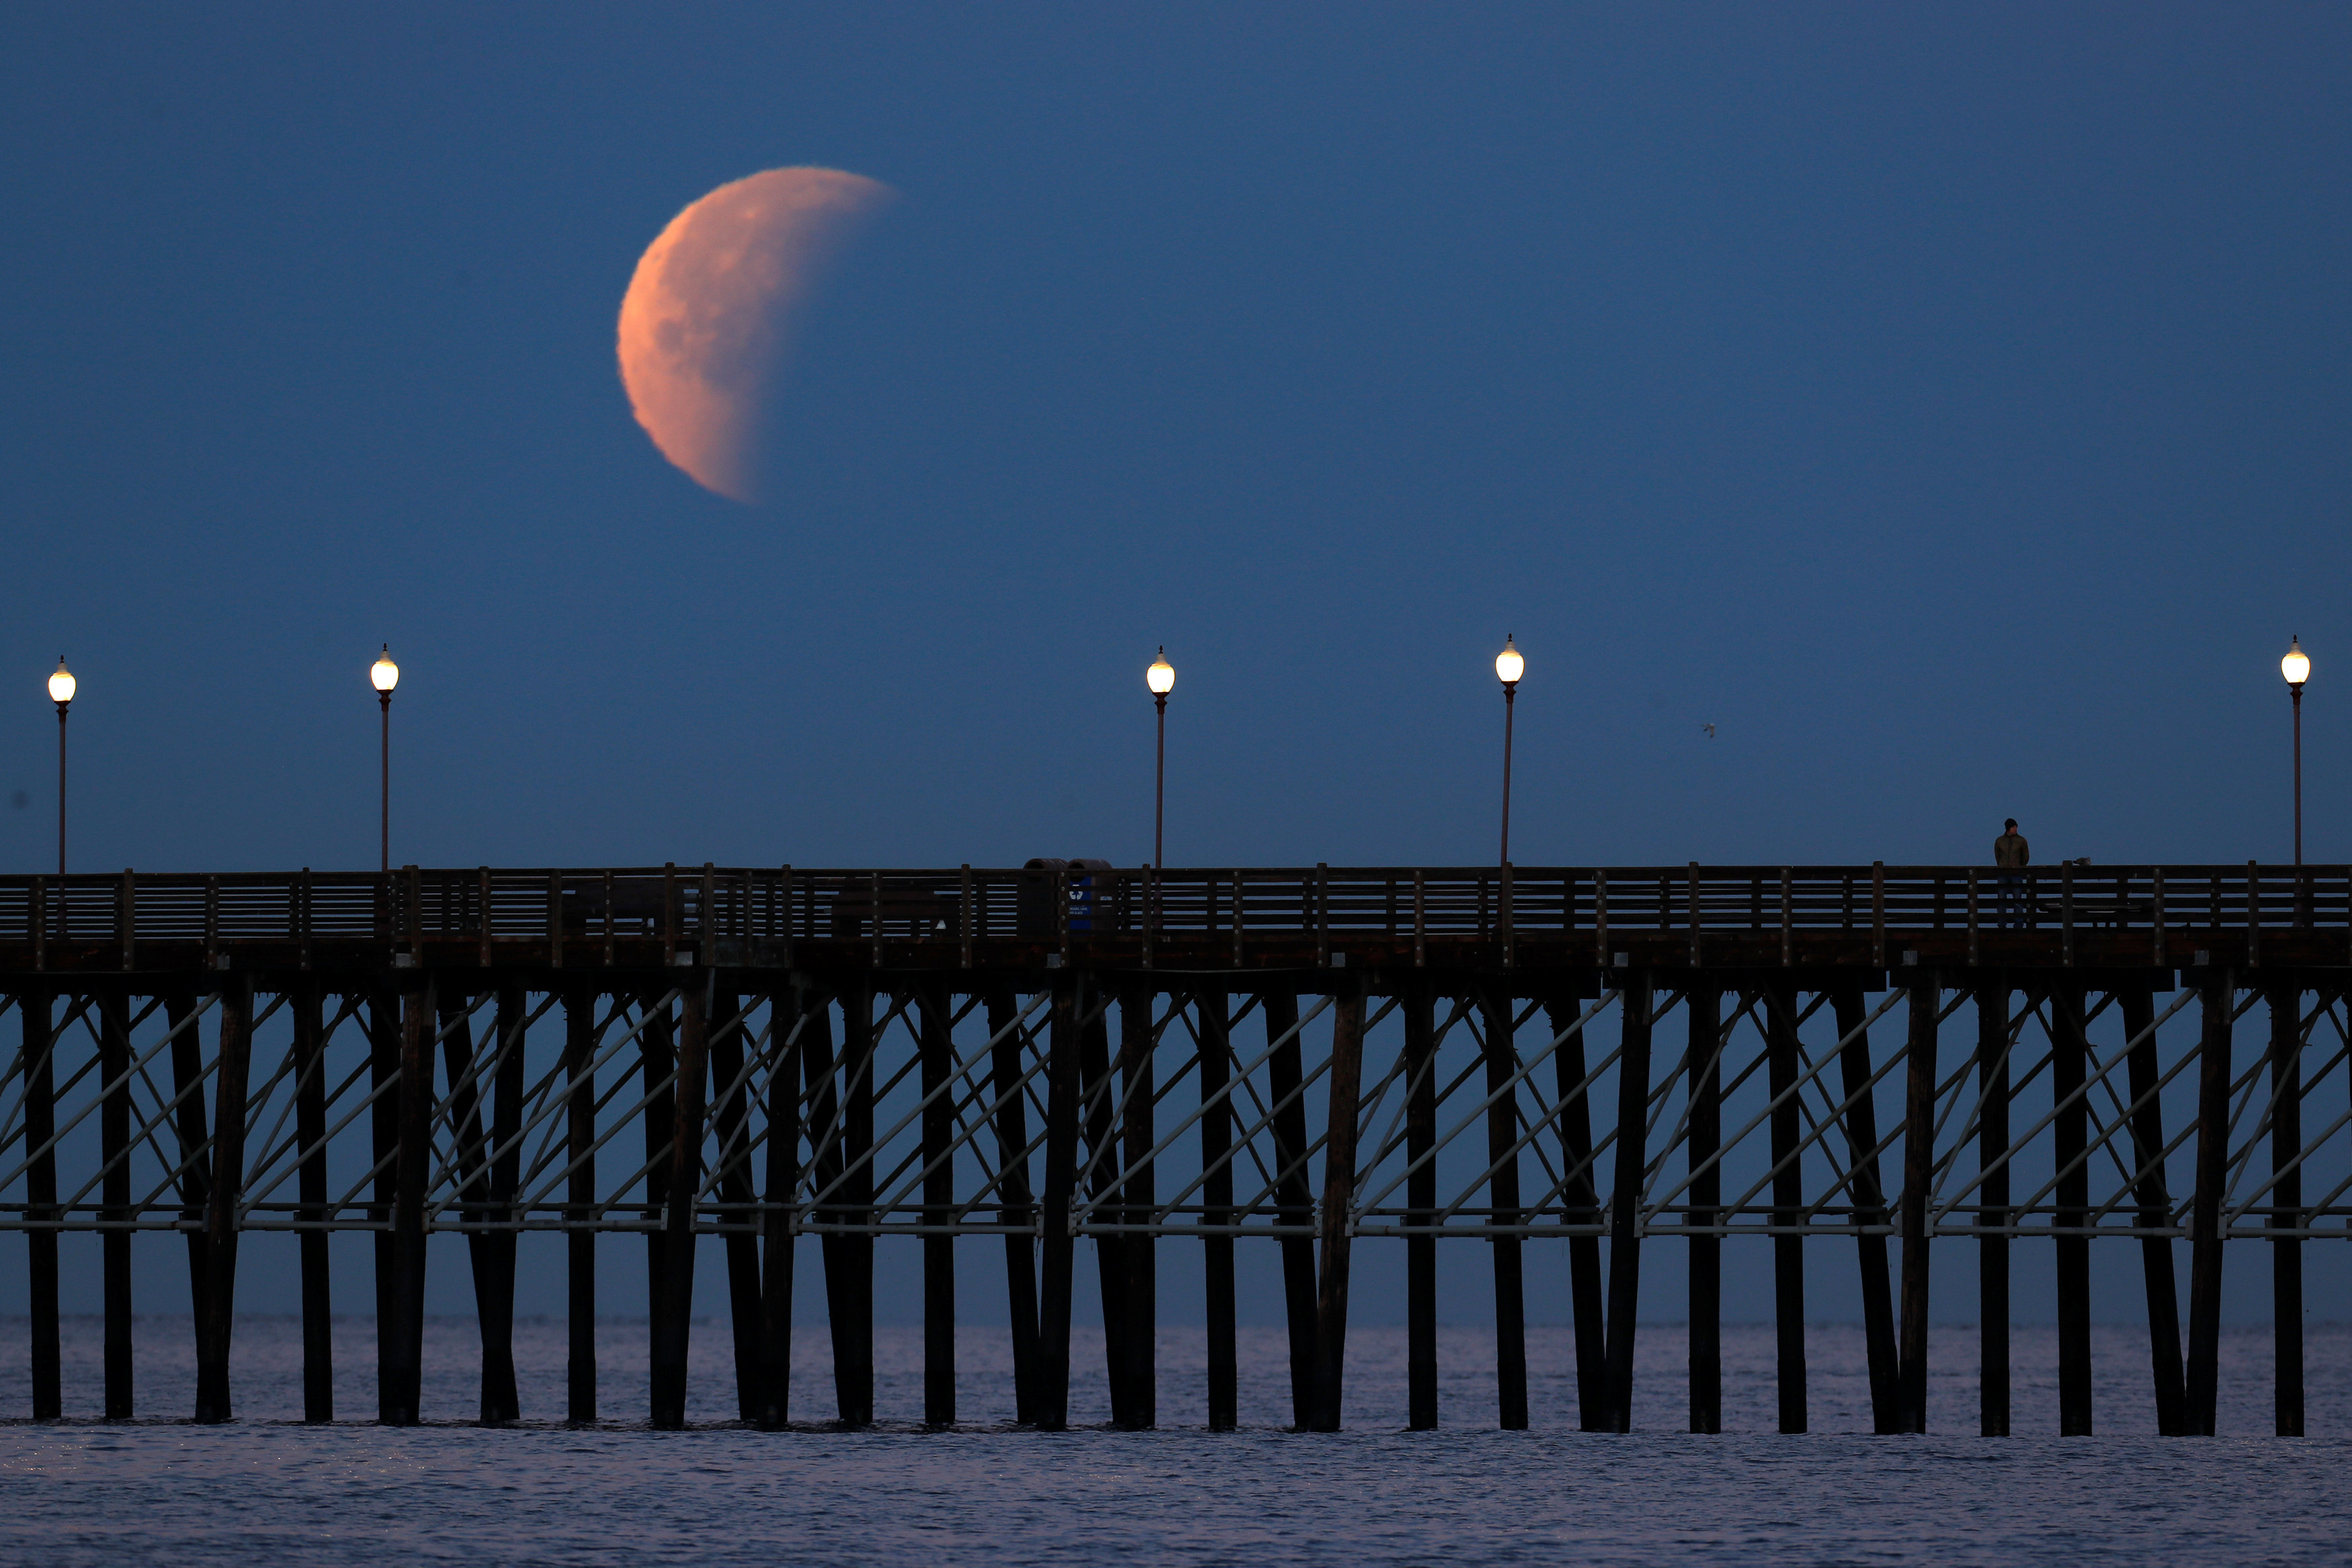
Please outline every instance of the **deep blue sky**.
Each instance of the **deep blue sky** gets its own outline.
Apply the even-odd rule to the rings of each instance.
[[[2352,16],[2339,7],[109,7],[73,3],[0,16],[0,198],[8,215],[0,486],[9,567],[0,640],[0,863],[38,870],[50,852],[54,723],[40,682],[61,650],[77,671],[74,863],[81,870],[373,865],[375,716],[363,671],[387,637],[401,660],[394,859],[431,862],[1006,863],[1038,853],[1149,854],[1151,652],[1173,658],[1171,862],[1474,861],[1492,854],[1500,706],[1487,661],[1507,630],[1527,650],[1517,852],[1521,862],[1981,860],[2003,814],[2022,818],[2043,859],[2285,858],[2287,705],[2274,663],[2293,631],[2310,647],[2311,854],[2350,859],[2346,512],[2352,470]],[[852,169],[902,193],[819,307],[783,410],[784,499],[759,512],[708,496],[667,465],[634,425],[614,367],[614,318],[637,255],[677,209],[727,179],[797,162]]]

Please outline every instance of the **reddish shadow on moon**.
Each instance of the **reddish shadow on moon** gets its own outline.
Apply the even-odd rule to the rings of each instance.
[[[721,186],[688,206],[662,231],[640,260],[622,304],[617,329],[620,373],[637,421],[667,459],[708,489],[747,504],[762,500],[766,486],[759,439],[763,406],[788,357],[793,322],[840,253],[896,193],[878,182],[838,170],[800,167],[766,171]]]

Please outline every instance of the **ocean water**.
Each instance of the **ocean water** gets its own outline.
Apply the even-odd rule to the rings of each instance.
[[[969,1328],[960,1337],[959,1427],[922,1431],[919,1331],[878,1332],[876,1430],[829,1431],[830,1368],[822,1328],[796,1333],[793,1431],[767,1435],[736,1426],[726,1325],[698,1322],[688,1432],[646,1430],[646,1325],[600,1324],[602,1424],[580,1430],[561,1424],[566,1333],[560,1321],[517,1325],[524,1423],[505,1431],[473,1427],[478,1353],[470,1321],[436,1320],[427,1330],[425,1427],[399,1432],[373,1427],[373,1322],[339,1321],[336,1426],[300,1426],[299,1325],[282,1318],[240,1319],[233,1370],[239,1421],[201,1430],[184,1423],[194,1372],[185,1318],[138,1323],[138,1421],[100,1425],[99,1322],[69,1318],[65,1329],[67,1421],[30,1425],[26,1321],[0,1324],[0,1563],[451,1562],[587,1563],[1295,1563],[2012,1562],[2336,1563],[2352,1559],[2352,1328],[2316,1325],[2308,1335],[2308,1438],[2271,1437],[2269,1334],[2247,1330],[2224,1340],[2220,1437],[2154,1438],[2143,1332],[2104,1326],[2094,1334],[2099,1437],[2057,1437],[2054,1342],[2049,1329],[2020,1328],[2012,1357],[2016,1437],[1982,1440],[1975,1433],[1974,1330],[1940,1327],[1931,1345],[1930,1436],[1872,1437],[1859,1330],[1832,1322],[1808,1333],[1810,1435],[1778,1435],[1769,1327],[1727,1325],[1723,1436],[1686,1434],[1682,1330],[1644,1324],[1636,1364],[1636,1432],[1621,1437],[1575,1432],[1572,1342],[1564,1327],[1529,1331],[1531,1431],[1496,1431],[1491,1333],[1450,1329],[1441,1342],[1443,1429],[1406,1433],[1403,1332],[1351,1331],[1345,1433],[1288,1433],[1286,1343],[1279,1330],[1243,1331],[1241,1432],[1205,1432],[1204,1338],[1197,1328],[1162,1330],[1158,1432],[1108,1431],[1099,1333],[1074,1336],[1073,1432],[1051,1436],[1011,1428],[1009,1345],[1000,1331]]]

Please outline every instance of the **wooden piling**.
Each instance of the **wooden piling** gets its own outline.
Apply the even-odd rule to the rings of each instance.
[[[1407,1204],[1412,1226],[1431,1227],[1435,1223],[1436,1176],[1433,1155],[1436,1144],[1436,1085],[1434,1065],[1434,998],[1425,985],[1415,984],[1402,998],[1406,1084],[1407,1162],[1417,1166],[1407,1177]],[[1407,1238],[1408,1373],[1409,1429],[1432,1430],[1439,1425],[1439,1389],[1436,1343],[1436,1238],[1425,1232]]]
[[[2133,1185],[2139,1227],[2152,1232],[2170,1229],[2173,1217],[2166,1173],[2158,1054],[2153,1030],[2153,997],[2147,984],[2125,982],[2118,998],[2128,1044],[2127,1069],[2131,1111],[2129,1123],[2136,1176]],[[2143,1236],[2140,1246],[2149,1329],[2152,1383],[2158,1433],[2167,1436],[2185,1435],[2187,1425],[2179,1302],[2170,1237],[2159,1233]]]
[[[956,1121],[952,1098],[953,1053],[950,1028],[950,1000],[941,988],[927,988],[918,999],[919,1076],[924,1106],[921,1120],[924,1224],[941,1228],[952,1223],[954,1211],[953,1146]],[[924,1420],[927,1426],[947,1427],[956,1421],[955,1334],[956,1304],[953,1237],[943,1232],[921,1237],[924,1317]]]
[[[1987,1437],[2008,1437],[2011,1424],[2010,1329],[2010,1239],[2000,1232],[2008,1225],[2011,1172],[2005,1157],[2009,1147],[2011,1071],[2009,1056],[2010,986],[2006,974],[1980,982],[1974,992],[1978,1026],[1978,1074],[1980,1097],[1979,1152],[1980,1182],[1978,1197],[1979,1299],[1980,1434]]]
[[[802,1124],[796,1027],[806,1015],[807,1002],[799,987],[770,995],[773,1059],[770,1071],[761,1236],[760,1376],[755,1418],[763,1430],[782,1430],[789,1419],[792,1314],[795,1273],[795,1239],[793,1230],[793,1209],[800,1183]]]
[[[874,1420],[874,1239],[871,1230],[876,1178],[874,1162],[877,1035],[874,1021],[875,989],[870,981],[850,987],[843,999],[842,1218],[860,1229],[839,1238],[842,1281],[841,1301],[847,1321],[835,1326],[835,1374],[843,1420],[851,1426],[866,1427]],[[834,1269],[828,1257],[829,1281]]]
[[[490,1233],[485,1252],[487,1312],[481,1332],[483,1353],[481,1419],[492,1425],[519,1419],[521,1415],[512,1345],[520,1235],[509,1227],[519,1219],[514,1208],[520,1177],[522,1103],[527,1086],[524,1028],[528,1016],[526,993],[521,986],[510,981],[499,986],[493,1027],[501,1052],[492,1083],[494,1104],[489,1124],[488,1213],[500,1228]]]
[[[568,1217],[573,1226],[567,1233],[567,1421],[582,1426],[597,1420],[595,1325],[596,1307],[595,1232],[586,1227],[595,1215],[595,1155],[596,1127],[594,1060],[598,992],[574,983],[563,993],[566,1147]]]
[[[2274,1343],[2274,1429],[2279,1437],[2305,1436],[2302,1241],[2291,1232],[2301,1228],[2302,1081],[2299,980],[2266,987],[2270,1025],[2269,1061],[2273,1100],[2271,1148],[2273,1185],[2269,1195],[2273,1230],[2283,1232],[2272,1240]]]
[[[748,1424],[762,1424],[765,1403],[764,1310],[761,1272],[761,1233],[751,1228],[755,1189],[751,1152],[746,1145],[751,1088],[745,1071],[746,1020],[739,995],[728,988],[714,991],[708,1030],[712,1089],[711,1122],[720,1158],[714,1189],[730,1228],[723,1239],[739,1419]]]
[[[222,983],[219,1014],[212,1178],[205,1224],[205,1304],[197,1323],[198,1349],[194,1421],[201,1426],[231,1419],[230,1361],[238,1236],[236,1207],[242,1199],[253,995],[251,978],[241,975]]]
[[[1125,1312],[1124,1370],[1128,1429],[1150,1429],[1156,1426],[1156,1239],[1144,1228],[1152,1225],[1156,1202],[1152,1152],[1154,1141],[1153,994],[1149,988],[1131,986],[1121,992],[1119,1073],[1122,1107],[1118,1120],[1126,1172],[1122,1197],[1125,1223],[1132,1228],[1122,1239]]]
[[[1805,1336],[1805,1286],[1802,1237],[1793,1232],[1802,1215],[1801,1115],[1796,1092],[1800,1054],[1796,1026],[1796,998],[1793,990],[1777,988],[1768,993],[1768,1081],[1774,1107],[1769,1117],[1769,1148],[1774,1164],[1772,1223],[1777,1229],[1773,1240],[1779,1430],[1787,1435],[1808,1430]]]
[[[1600,1227],[1604,1218],[1598,1197],[1587,1069],[1587,1050],[1576,997],[1561,997],[1546,1009],[1554,1038],[1563,1041],[1554,1052],[1560,1134],[1568,1166],[1564,1196],[1564,1216],[1571,1226]],[[1591,1432],[1612,1431],[1614,1403],[1610,1385],[1600,1237],[1591,1233],[1570,1236],[1568,1246],[1580,1430]],[[1430,1204],[1435,1206],[1434,1169],[1431,1174]]]
[[[399,1045],[395,1182],[393,1201],[393,1262],[389,1308],[392,1320],[383,1348],[381,1385],[383,1424],[412,1427],[421,1419],[421,1367],[426,1248],[425,1201],[432,1170],[431,1124],[435,1099],[431,1053],[436,1018],[435,989],[429,976],[415,977],[403,994]]]
[[[396,1233],[403,1092],[400,1083],[406,1026],[402,995],[388,984],[380,984],[370,991],[368,1027],[371,1087],[371,1150],[374,1177],[369,1218],[373,1229],[373,1292],[376,1316],[378,1419],[383,1425],[403,1425],[400,1367],[399,1247]],[[184,1155],[202,1145],[201,1107],[192,1098],[182,1102],[181,1144]],[[198,1238],[191,1233],[191,1282],[201,1294],[201,1249]],[[192,1166],[184,1179],[184,1203],[200,1204],[192,1193],[202,1174]],[[175,1091],[180,1084],[181,1065],[175,1043],[174,1061]],[[192,1104],[198,1123],[192,1130],[188,1124]]]
[[[709,1060],[709,1027],[712,984],[709,970],[694,971],[683,985],[677,1036],[677,1073],[667,1145],[667,1179],[665,1184],[660,1278],[656,1286],[662,1310],[654,1322],[651,1363],[651,1423],[657,1430],[685,1427],[696,1244],[693,1215],[702,1176]]]
[[[133,1413],[133,1370],[130,1157],[131,1113],[130,1089],[131,1051],[126,996],[111,990],[96,998],[100,1014],[100,1074],[105,1090],[100,1113],[103,1219],[118,1227],[100,1233],[104,1328],[103,1412],[108,1421],[129,1420]]]
[[[481,1107],[484,1082],[473,1051],[470,1023],[471,996],[446,990],[439,996],[437,1013],[446,1079],[449,1085],[449,1120],[455,1146],[451,1162],[457,1191],[457,1218],[467,1226],[465,1235],[482,1353],[478,1418],[487,1425],[514,1418],[507,1412],[515,1402],[511,1337],[511,1279],[508,1279],[502,1311],[499,1274],[499,1237],[478,1227],[492,1217],[488,1139]],[[488,1045],[494,1057],[499,1045],[499,1030],[494,1027]]]
[[[801,1067],[807,1090],[813,1192],[833,1196],[813,1207],[809,1218],[817,1225],[834,1369],[836,1418],[846,1424],[863,1424],[854,1414],[860,1408],[860,1386],[870,1392],[870,1381],[860,1385],[854,1367],[859,1299],[852,1275],[856,1258],[849,1238],[835,1228],[850,1222],[850,1212],[843,1203],[844,1136],[832,1036],[832,1002],[814,994],[805,999]],[[843,1009],[845,1019],[858,1004],[845,998]],[[870,1019],[870,994],[865,1002]]]
[[[296,1137],[305,1153],[298,1166],[298,1187],[304,1224],[299,1243],[302,1305],[304,1421],[322,1425],[333,1421],[332,1297],[327,1224],[331,1218],[326,1170],[326,1071],[320,993],[315,982],[303,981],[290,1000],[296,1074]]]
[[[1194,998],[1200,1031],[1200,1091],[1203,1106],[1200,1139],[1202,1166],[1202,1223],[1213,1233],[1202,1236],[1207,1348],[1207,1407],[1210,1430],[1232,1431],[1239,1425],[1234,1238],[1213,1232],[1234,1224],[1234,1186],[1231,1163],[1234,1118],[1228,1092],[1232,1064],[1228,997],[1221,983],[1198,988]]]
[[[1489,1218],[1494,1227],[1514,1227],[1522,1223],[1518,1153],[1519,1116],[1517,1092],[1513,1081],[1519,1068],[1514,1035],[1515,999],[1507,988],[1490,984],[1481,988],[1478,998],[1485,1028],[1484,1052],[1485,1081],[1491,1102],[1486,1110]],[[1517,1236],[1496,1234],[1489,1238],[1494,1282],[1499,1427],[1506,1430],[1524,1430],[1529,1423],[1526,1352],[1523,1243]]]
[[[1341,1429],[1344,1356],[1349,1283],[1349,1249],[1361,1082],[1364,1006],[1361,992],[1350,985],[1335,998],[1324,1181],[1319,1228],[1320,1255],[1317,1327],[1317,1370],[1312,1425],[1315,1431],[1334,1432]]]
[[[1098,993],[1082,1022],[1079,1038],[1084,1163],[1089,1171],[1086,1193],[1095,1214],[1110,1217],[1118,1212],[1110,1204],[1121,1176],[1117,1130],[1117,1086],[1111,1075],[1108,1012]],[[1105,1367],[1113,1426],[1129,1427],[1133,1419],[1124,1373],[1129,1360],[1125,1239],[1115,1236],[1095,1238],[1097,1284],[1104,1340]]]
[[[58,1197],[55,1153],[47,1147],[56,1135],[53,998],[48,992],[27,991],[20,996],[19,1006],[23,1015],[22,1074],[26,1084],[24,1146],[32,1153],[27,1166],[27,1218],[36,1224],[56,1220]],[[62,1417],[58,1234],[54,1228],[27,1231],[32,1416],[37,1422]]]
[[[1861,987],[1844,984],[1832,992],[1832,1008],[1843,1046],[1840,1061],[1843,1095],[1849,1103],[1843,1118],[1848,1136],[1849,1197],[1857,1228],[1857,1255],[1874,1432],[1884,1435],[1903,1431],[1900,1394],[1901,1374],[1885,1236],[1867,1233],[1867,1228],[1885,1225],[1887,1218],[1877,1151],[1874,1098],[1868,1089],[1873,1070]]]
[[[1715,988],[1694,984],[1685,998],[1689,1011],[1688,1063],[1692,1074],[1685,1152],[1690,1176],[1688,1218],[1695,1231],[1689,1238],[1688,1284],[1689,1348],[1689,1428],[1694,1433],[1713,1434],[1721,1432],[1721,1239],[1697,1233],[1697,1228],[1717,1224],[1721,1180],[1720,1165],[1714,1160],[1720,1147],[1722,1091],[1720,994]]]
[[[2187,1429],[2191,1436],[2214,1436],[2218,1398],[2218,1360],[2224,1240],[2220,1224],[2228,1161],[2227,1141],[2235,982],[2229,969],[2216,968],[2200,977],[2202,1026],[2200,1033],[2194,1188],[2191,1209],[2191,1269],[2189,1341],[2185,1371]]]
[[[1013,991],[999,986],[987,993],[987,1023],[993,1044],[991,1067],[997,1147],[999,1223],[1006,1228],[1003,1236],[1017,1422],[1033,1425],[1038,1420],[1039,1393],[1036,1237],[1037,1213],[1029,1179],[1029,1155],[1023,1077],[1025,1068],[1018,1009]]]
[[[1067,1426],[1070,1327],[1074,1284],[1075,1240],[1072,1225],[1079,1124],[1079,1011],[1089,990],[1079,975],[1066,971],[1056,977],[1048,1045],[1045,1168],[1043,1186],[1036,1426],[1057,1432]]]
[[[1932,973],[1916,976],[1909,984],[1904,1175],[1900,1222],[1903,1241],[1898,1358],[1898,1431],[1926,1433],[1931,1245],[1928,1207],[1935,1167],[1933,1139],[1936,1123],[1941,987]]]
[[[2088,1436],[2094,1431],[2090,1333],[2091,1319],[2088,1223],[2088,1097],[2084,1091],[2088,1051],[2084,1032],[2084,992],[2079,981],[2063,980],[2052,987],[2052,1091],[2057,1110],[2053,1124],[2053,1155],[2057,1170],[2053,1215],[2061,1436]]]
[[[1307,1124],[1303,1095],[1299,1092],[1303,1075],[1297,997],[1267,990],[1260,998],[1271,1052],[1268,1062],[1270,1090],[1274,1100],[1272,1125],[1276,1162],[1276,1192],[1278,1221],[1288,1232],[1279,1241],[1284,1278],[1294,1427],[1310,1429],[1314,1365],[1316,1292],[1312,1196],[1306,1170]]]
[[[1623,985],[1616,1143],[1612,1197],[1606,1338],[1611,1430],[1631,1432],[1634,1350],[1639,1296],[1640,1202],[1646,1167],[1646,1125],[1652,1039],[1653,976],[1646,970],[1629,974]]]

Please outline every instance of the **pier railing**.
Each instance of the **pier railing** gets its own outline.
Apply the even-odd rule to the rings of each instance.
[[[1610,933],[1645,936],[1982,936],[1992,933],[2325,932],[2352,930],[2352,867],[2246,864],[2096,867],[2072,863],[2012,871],[1951,866],[1752,866],[1412,868],[1317,866],[1159,871],[1055,862],[1029,869],[846,870],[663,865],[593,871],[404,868],[394,873],[150,873],[0,878],[0,960],[99,944],[125,952],[142,943],[223,948],[236,944],[523,946],[587,952],[601,943],[657,939],[672,944],[879,939],[940,951],[1014,940],[1064,945],[1152,938],[1207,953],[1223,945],[1247,954],[1252,938],[1499,940],[1562,947],[1580,937],[1604,956]],[[776,961],[770,946],[733,961]]]

